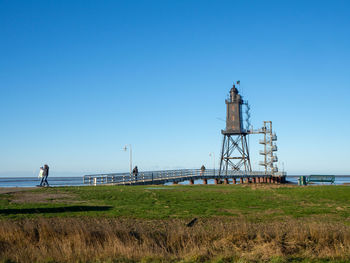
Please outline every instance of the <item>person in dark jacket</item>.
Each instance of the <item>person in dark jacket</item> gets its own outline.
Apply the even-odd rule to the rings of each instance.
[[[200,176],[204,175],[204,173],[206,169],[204,165],[202,165],[200,171]]]
[[[138,171],[138,169],[136,165],[133,170],[133,176],[134,174],[135,181],[137,181]]]
[[[47,179],[47,178],[49,174],[49,167],[46,163],[43,168],[44,169],[43,174],[42,180],[40,184],[40,186],[49,186]]]

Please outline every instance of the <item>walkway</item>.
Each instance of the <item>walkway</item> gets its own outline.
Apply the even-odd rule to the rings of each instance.
[[[103,174],[85,175],[83,178],[84,184],[95,185],[99,184],[120,185],[153,185],[169,183],[176,184],[180,182],[189,181],[190,184],[194,184],[194,180],[203,180],[203,184],[207,184],[208,180],[214,179],[216,184],[224,183],[229,184],[231,180],[234,183],[284,183],[285,179],[286,173],[279,173],[274,176],[267,175],[263,172],[259,172],[255,171],[248,173],[233,171],[228,171],[227,175],[218,176],[220,170],[206,169],[203,174],[200,169],[183,169],[179,170],[172,170],[154,171],[140,172],[136,178],[128,173],[119,173]]]

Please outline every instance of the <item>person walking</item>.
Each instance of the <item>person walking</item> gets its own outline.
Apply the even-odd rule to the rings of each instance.
[[[48,187],[49,185],[47,179],[47,178],[49,174],[49,167],[46,163],[43,168],[43,175],[42,180],[40,184],[40,186],[46,186]]]
[[[43,179],[44,175],[43,177],[44,168],[42,167],[40,167],[40,169],[38,177],[40,179],[40,183],[39,186],[42,186],[43,182]]]
[[[136,165],[133,170],[133,175],[135,179],[136,182],[137,180],[138,172],[138,168]]]
[[[204,165],[202,165],[200,171],[200,176],[204,175],[204,173],[206,169]]]

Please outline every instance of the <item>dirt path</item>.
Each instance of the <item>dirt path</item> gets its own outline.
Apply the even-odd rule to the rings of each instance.
[[[0,187],[0,194],[6,194],[10,193],[21,192],[31,190],[37,188],[35,187]]]
[[[76,196],[74,194],[58,193],[50,193],[39,191],[32,192],[29,190],[37,189],[37,187],[0,187],[0,194],[11,194],[10,202],[13,203],[58,203],[56,202],[65,203],[87,203],[84,201],[80,201],[76,200]]]

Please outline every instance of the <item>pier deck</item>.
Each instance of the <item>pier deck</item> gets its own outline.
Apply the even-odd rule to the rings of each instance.
[[[174,170],[154,171],[140,172],[137,177],[136,177],[129,173],[117,173],[103,174],[85,175],[83,178],[84,184],[93,185],[103,184],[114,185],[157,185],[169,183],[178,184],[176,183],[187,181],[192,184],[197,180],[202,180],[203,184],[207,184],[208,180],[214,180],[216,185],[221,183],[228,184],[231,182],[234,184],[239,183],[285,183],[286,172],[278,173],[273,176],[262,172],[255,171],[247,173],[239,171],[228,171],[227,174],[219,176],[219,170],[208,169],[203,172],[199,169],[182,169],[180,170]]]

